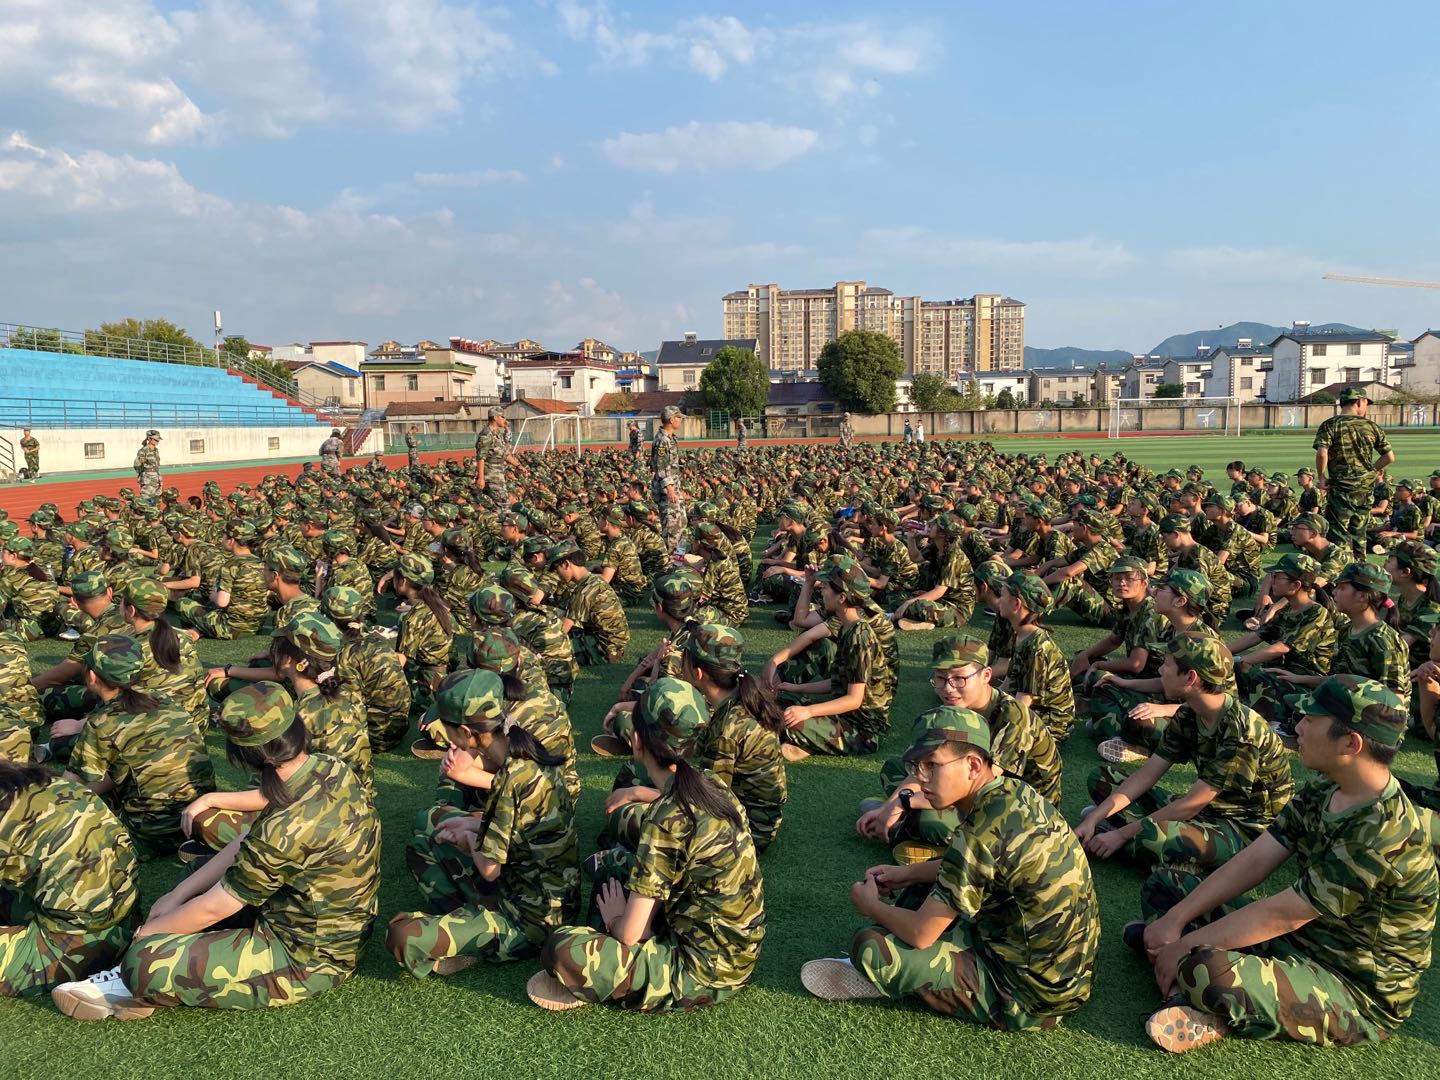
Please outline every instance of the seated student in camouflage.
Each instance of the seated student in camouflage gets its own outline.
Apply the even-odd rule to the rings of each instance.
[[[1127,504],[1128,524],[1125,528],[1125,534],[1128,538],[1128,553],[1146,562],[1148,577],[1163,577],[1169,568],[1169,552],[1161,537],[1158,524],[1152,519],[1157,507],[1149,495],[1138,495],[1130,498]]]
[[[1317,562],[1304,554],[1286,553],[1271,570],[1273,596],[1286,602],[1285,610],[1258,629],[1229,643],[1241,692],[1262,716],[1275,723],[1282,736],[1293,737],[1294,715],[1287,702],[1305,677],[1323,676],[1330,672],[1336,646],[1336,628],[1333,613],[1314,599],[1314,577],[1319,568]]]
[[[52,743],[63,736],[72,741],[79,728],[78,723],[68,723],[84,716],[96,702],[86,698],[84,689],[85,659],[98,638],[107,634],[126,633],[130,627],[116,604],[105,574],[97,569],[76,573],[72,579],[72,601],[77,606],[72,626],[81,635],[72,644],[67,658],[32,678],[32,684],[40,694],[46,720],[67,722],[60,731],[51,733]],[[63,761],[63,753],[55,753],[54,758]]]
[[[1323,517],[1317,514],[1301,514],[1290,525],[1291,542],[1301,552],[1315,559],[1320,567],[1315,576],[1317,589],[1325,593],[1351,559],[1350,545],[1331,543],[1326,534],[1327,525]],[[1234,614],[1242,619],[1247,629],[1255,629],[1284,610],[1284,603],[1276,601],[1271,595],[1271,579],[1268,572],[1261,580],[1256,597],[1256,608],[1250,612],[1239,610]]]
[[[566,590],[565,613],[561,623],[571,640],[577,662],[583,666],[620,662],[630,641],[630,628],[620,599],[610,585],[589,571],[574,541],[566,540],[552,546],[546,553],[547,564],[558,576]]]
[[[357,557],[358,545],[354,532],[347,529],[329,529],[321,537],[325,572],[320,580],[317,565],[317,588],[321,597],[331,588],[345,588],[353,590],[363,598],[364,607],[361,614],[363,618],[371,618],[375,609],[374,579],[369,566]]]
[[[958,540],[961,529],[959,518],[947,513],[936,516],[929,525],[930,554],[922,567],[918,591],[896,609],[893,618],[896,628],[904,630],[923,630],[966,624],[974,610],[975,594],[973,567]]]
[[[1104,738],[1112,737],[1128,710],[1145,698],[1130,687],[1132,681],[1146,682],[1157,678],[1161,659],[1153,645],[1161,638],[1162,621],[1149,594],[1148,564],[1135,556],[1122,556],[1109,564],[1106,594],[1114,602],[1109,634],[1076,654],[1070,665],[1070,677],[1079,690],[1078,700],[1089,713],[1088,729]],[[1123,654],[1113,659],[1105,659],[1118,648]]]
[[[135,908],[138,897],[137,860],[128,834],[99,797],[78,784],[26,763],[0,760],[0,850],[6,854],[0,862],[0,997],[29,996],[49,991],[58,984],[109,968],[118,960],[136,923]]]
[[[0,622],[0,761],[8,761],[17,765],[28,765],[35,754],[34,740],[45,721],[38,693],[31,681],[31,661],[23,639],[6,624]],[[48,760],[49,752],[48,746],[40,755]]]
[[[784,726],[782,707],[743,666],[744,642],[738,632],[726,625],[695,624],[682,649],[679,678],[697,689],[710,713],[710,721],[699,730],[693,755],[694,764],[729,787],[745,810],[747,824],[757,851],[762,852],[773,842],[780,828],[787,792],[785,762],[778,733]]]
[[[1087,808],[1075,832],[1091,856],[1106,860],[1122,850],[1132,858],[1166,867],[1183,865],[1189,873],[1204,873],[1225,862],[1258,836],[1290,798],[1293,786],[1289,759],[1282,744],[1263,719],[1233,694],[1233,666],[1224,644],[1202,632],[1171,639],[1160,675],[1167,697],[1181,704],[1149,759],[1130,775],[1116,765],[1102,764],[1091,775],[1087,786],[1094,805]],[[1198,779],[1179,796],[1155,787],[1172,766],[1192,764]]]
[[[341,585],[331,585],[321,597],[321,609],[340,632],[342,642],[335,667],[341,680],[359,699],[365,711],[371,754],[391,750],[401,742],[408,729],[411,706],[411,688],[405,677],[404,666],[389,640],[367,633],[365,623],[367,600],[357,590]]]
[[[1437,877],[1429,826],[1389,769],[1407,726],[1404,701],[1374,681],[1334,675],[1300,702],[1299,748],[1302,764],[1318,775],[1304,784],[1263,834],[1203,882],[1183,874],[1145,898],[1143,944],[1165,1003],[1146,1023],[1150,1038],[1167,1051],[1183,1052],[1228,1036],[1346,1046],[1385,1039],[1411,1014],[1429,960],[1436,919]],[[1294,856],[1296,883],[1262,899],[1247,901],[1245,894],[1261,885]]]
[[[1193,570],[1204,576],[1210,584],[1210,599],[1205,615],[1207,623],[1218,630],[1229,614],[1232,596],[1230,577],[1213,553],[1196,542],[1191,532],[1191,521],[1186,517],[1170,514],[1163,519],[1160,526],[1162,539],[1169,553],[1169,564],[1172,569],[1179,568]]]
[[[1013,626],[997,614],[1000,593],[1012,572],[999,558],[993,558],[976,566],[975,575],[978,608],[986,612],[991,619],[991,627],[988,635],[987,644],[993,678],[997,683],[1003,681],[1006,676],[1013,651],[1014,637]]]
[[[250,551],[256,535],[254,527],[250,522],[236,521],[228,525],[225,546],[228,556],[218,572],[213,590],[205,605],[193,599],[181,597],[174,601],[174,610],[202,636],[225,640],[256,633],[268,609],[268,592],[264,565]]]
[[[1260,559],[1261,549],[1254,537],[1233,519],[1234,503],[1228,496],[1216,493],[1208,497],[1204,504],[1204,514],[1209,524],[1205,539],[1205,546],[1215,553],[1217,559],[1230,575],[1233,595],[1243,595],[1255,592],[1260,579]]]
[[[1331,669],[1334,674],[1349,674],[1379,682],[1398,695],[1408,697],[1411,689],[1408,647],[1397,630],[1386,621],[1395,604],[1388,594],[1390,579],[1382,568],[1368,563],[1359,562],[1346,565],[1334,583],[1332,593],[1337,629],[1337,644]],[[1322,676],[1297,677],[1292,681],[1301,686],[1313,686],[1324,680]]]
[[[1101,525],[1102,515],[1100,511],[1089,509],[1080,512],[1072,523],[1071,537],[1075,545],[1074,549],[1063,557],[1059,565],[1036,568],[1036,573],[1051,589],[1054,608],[1070,608],[1087,627],[1113,625],[1115,599],[1110,593],[1110,567],[1116,558],[1116,551]]]
[[[462,529],[450,528],[442,534],[439,550],[434,561],[437,589],[452,615],[463,611],[470,596],[489,580],[489,575],[479,557],[470,545],[470,540]]]
[[[420,876],[427,912],[398,913],[390,919],[386,945],[398,963],[416,977],[453,974],[483,960],[501,962],[538,953],[548,934],[577,918],[581,899],[574,797],[565,779],[563,759],[546,751],[533,734],[505,713],[500,678],[491,671],[463,670],[448,675],[437,692],[434,706],[454,755],[466,755],[489,777],[483,809],[476,813],[447,817],[434,832],[435,842],[468,857],[469,867],[447,860],[429,864]]]
[[[792,579],[802,575],[811,560],[810,551],[805,541],[807,512],[803,505],[790,499],[778,509],[776,517],[776,538],[759,560],[760,574],[756,599],[787,600],[792,592]]]
[[[910,866],[872,866],[850,892],[859,914],[879,924],[857,932],[846,960],[812,960],[801,968],[801,981],[811,993],[828,1000],[917,997],[932,1010],[967,1021],[1008,1030],[1050,1029],[1081,1006],[1090,995],[1099,939],[1098,906],[1088,865],[1080,846],[1058,811],[1022,780],[1003,775],[991,758],[991,732],[984,718],[965,708],[942,707],[905,756],[929,805],[958,811],[959,824],[943,857]]]
[[[1021,503],[1020,522],[1020,533],[1012,539],[1013,547],[1002,558],[1012,569],[1031,568],[1038,573],[1047,573],[1058,566],[1068,563],[1074,546],[1068,534],[1054,528],[1050,520],[1052,509],[1038,499],[1027,499]]]
[[[141,858],[152,858],[173,853],[182,841],[181,812],[196,796],[214,789],[214,772],[202,735],[182,708],[170,701],[160,701],[135,687],[145,665],[145,652],[134,638],[109,634],[98,641],[87,657],[86,689],[101,704],[88,715],[71,753],[66,775],[107,800],[125,826]]]
[[[227,698],[219,718],[231,762],[258,774],[266,805],[249,830],[155,902],[118,969],[56,987],[51,996],[59,1010],[77,1019],[141,1019],[163,1006],[251,1009],[294,1004],[337,986],[353,974],[377,912],[380,840],[378,816],[351,768],[336,759],[307,751],[308,736],[282,686],[264,682],[242,687]]]
[[[1417,501],[1417,496],[1424,492],[1424,486],[1417,480],[1399,480],[1395,486],[1395,497],[1387,518],[1378,521],[1367,530],[1370,551],[1374,554],[1383,554],[1397,543],[1404,540],[1423,540],[1428,519],[1426,508]]]
[[[873,594],[877,603],[889,611],[897,606],[913,591],[919,580],[920,571],[906,544],[898,538],[899,518],[893,509],[879,508],[869,519],[867,526],[869,537],[865,543],[862,565],[870,576]]]
[[[184,708],[199,732],[203,733],[208,720],[209,706],[205,690],[205,670],[202,666],[194,642],[186,635],[177,634],[164,615],[171,599],[168,591],[159,582],[146,578],[136,578],[126,583],[119,609],[129,625],[125,633],[139,643],[146,659],[144,666],[134,685],[137,689]]]
[[[627,516],[619,507],[610,507],[601,515],[599,531],[604,543],[591,569],[614,588],[624,602],[631,603],[639,601],[648,589],[649,581],[643,569],[639,555],[625,529]]]
[[[684,760],[685,733],[698,727],[692,715],[707,711],[695,688],[668,678],[651,685],[635,712],[631,753],[660,796],[646,808],[634,853],[620,848],[597,854],[587,864],[597,878],[592,896],[592,927],[568,926],[551,933],[542,953],[543,970],[530,979],[526,993],[541,1007],[555,1011],[597,1002],[643,1011],[698,1008],[723,1001],[748,983],[757,962],[765,930],[763,887],[756,854],[741,805],[730,789]]]
[[[973,638],[953,634],[937,641],[932,648],[932,687],[942,707],[924,712],[914,722],[915,738],[948,708],[968,708],[984,718],[990,730],[992,757],[997,768],[1026,782],[1051,803],[1058,805],[1061,793],[1062,762],[1051,734],[1016,699],[993,685],[987,646]],[[942,856],[960,820],[953,809],[935,809],[928,804],[910,767],[901,759],[889,759],[882,765],[880,773],[888,798],[863,800],[856,830],[860,836],[893,845],[895,861],[906,865]]]
[[[514,610],[510,625],[520,639],[540,658],[551,693],[568,705],[579,670],[571,640],[564,628],[562,617],[542,603],[543,595],[529,571],[519,567],[507,566],[498,576],[498,584],[514,597]]]
[[[1015,643],[1004,686],[1049,732],[1059,745],[1068,738],[1074,721],[1075,703],[1069,672],[1062,653],[1048,630],[1039,623],[1052,606],[1051,594],[1043,582],[1033,574],[1017,571],[1005,583],[998,598],[998,615],[1012,627]]]
[[[775,691],[809,699],[809,703],[788,705],[785,711],[784,756],[792,762],[816,753],[843,755],[872,753],[889,727],[889,710],[897,682],[896,665],[865,614],[871,602],[869,580],[855,560],[842,556],[829,560],[820,581],[826,615],[837,619],[839,627],[830,677],[799,684],[780,681],[778,670],[792,658],[795,641],[774,654],[765,667],[764,680]],[[819,626],[799,639],[819,632]]]
[[[715,522],[700,522],[693,530],[692,554],[685,556],[691,570],[702,577],[701,607],[697,615],[698,620],[737,626],[743,625],[748,617],[749,603],[743,580],[732,556],[725,535]]]
[[[1234,523],[1263,551],[1267,551],[1274,547],[1278,534],[1278,525],[1273,514],[1258,502],[1253,493],[1247,491],[1234,499]]]
[[[1391,621],[1408,645],[1412,670],[1424,663],[1428,655],[1429,625],[1420,618],[1425,615],[1440,611],[1440,578],[1436,575],[1440,566],[1440,556],[1434,548],[1417,541],[1403,541],[1392,549],[1383,565],[1391,580],[1395,604]]]
[[[0,549],[0,611],[28,641],[33,641],[60,633],[67,628],[60,615],[67,605],[50,573],[34,558],[35,548],[31,539],[15,536],[7,540]]]
[[[411,687],[411,715],[416,715],[428,709],[433,691],[446,671],[456,628],[450,610],[435,588],[433,564],[424,557],[408,552],[401,556],[394,571],[392,582],[396,595],[411,606],[400,617],[395,645]]]

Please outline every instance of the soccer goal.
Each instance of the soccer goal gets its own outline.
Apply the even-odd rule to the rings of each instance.
[[[566,449],[572,440],[578,456],[582,451],[582,431],[581,418],[578,414],[566,413],[523,417],[519,422],[513,440],[514,447],[537,447],[543,450],[559,449],[563,440]]]
[[[1241,432],[1241,401],[1234,397],[1194,397],[1190,398],[1119,398],[1111,401],[1108,434],[1110,438],[1166,434],[1238,436]]]

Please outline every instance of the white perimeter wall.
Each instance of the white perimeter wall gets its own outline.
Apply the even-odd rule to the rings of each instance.
[[[166,466],[177,466],[318,457],[319,446],[332,430],[326,425],[295,427],[257,428],[228,427],[216,428],[161,428],[160,455],[163,475]],[[40,441],[40,468],[43,476],[68,472],[131,469],[147,428],[37,429],[31,433]],[[16,467],[21,469],[25,463],[18,445],[23,433],[18,429],[0,429],[0,434],[15,447]],[[383,442],[383,433],[372,430],[362,451],[368,453]],[[92,443],[103,444],[103,457],[86,457],[85,446]],[[203,442],[203,451],[191,449],[192,440]]]

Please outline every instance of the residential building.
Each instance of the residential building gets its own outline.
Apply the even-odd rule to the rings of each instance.
[[[690,390],[698,388],[702,371],[713,360],[720,349],[729,346],[756,352],[757,344],[756,338],[722,339],[699,339],[695,333],[687,332],[682,340],[662,342],[656,361],[660,391]]]
[[[547,352],[524,360],[513,360],[508,363],[511,397],[515,400],[526,397],[547,398],[575,404],[583,416],[593,415],[600,400],[607,394],[616,393],[618,365],[588,359],[576,353]]]
[[[1309,402],[1315,397],[1323,393],[1333,402],[1338,402],[1341,394],[1346,390],[1357,389],[1363,390],[1371,401],[1378,402],[1390,400],[1397,396],[1398,392],[1397,388],[1375,380],[1364,380],[1357,382],[1341,382],[1333,383],[1310,392],[1300,399],[1303,402]]]
[[[322,363],[312,360],[284,362],[302,393],[310,400],[317,400],[330,408],[359,410],[364,407],[363,380],[360,371],[332,361]]]
[[[1207,377],[1212,369],[1207,347],[1202,346],[1200,355],[1193,358],[1171,358],[1166,360],[1162,368],[1160,384],[1181,385],[1184,397],[1203,397]]]
[[[620,351],[597,339],[585,338],[574,347],[573,351],[589,359],[599,360],[608,363],[617,363],[620,359]]]
[[[1078,398],[1088,402],[1092,400],[1094,374],[1089,368],[1056,367],[1030,369],[1027,374],[1029,381],[1027,401],[1031,404],[1068,404]]]
[[[678,406],[687,412],[698,412],[705,407],[697,391],[652,391],[648,392],[618,392],[606,395],[597,403],[595,412],[600,415],[628,415],[645,416],[658,415],[663,408],[670,405]]]
[[[311,341],[308,348],[308,358],[320,363],[335,362],[352,369],[358,369],[366,359],[367,343],[356,341]]]
[[[512,343],[502,343],[490,338],[476,343],[480,351],[503,362],[514,359],[524,359],[547,352],[542,344],[531,339],[521,339]]]
[[[1263,400],[1272,352],[1268,345],[1258,344],[1249,338],[1239,338],[1235,345],[1218,346],[1209,354],[1210,372],[1205,381],[1203,396],[1216,398],[1233,397],[1244,403]]]
[[[461,339],[453,339],[449,348],[430,341],[422,341],[413,346],[405,346],[393,341],[381,344],[359,367],[364,383],[365,402],[368,408],[382,409],[399,402],[468,400],[478,403],[491,403],[498,401],[494,360],[473,350]],[[477,378],[483,366],[485,375]]]
[[[1147,399],[1153,397],[1156,388],[1164,379],[1164,361],[1160,358],[1137,358],[1121,372],[1123,377],[1120,397],[1128,399]]]
[[[1009,390],[1013,399],[1022,404],[1029,401],[1030,376],[1023,372],[990,372],[974,376],[974,380],[982,395],[988,395],[993,398],[998,396],[1002,390]]]
[[[840,411],[838,403],[831,393],[819,382],[783,382],[771,384],[765,411],[767,417],[777,416],[786,417],[835,415]]]
[[[1018,370],[1023,366],[1024,332],[1024,303],[996,294],[978,294],[967,299],[926,301],[917,296],[901,297],[886,289],[851,280],[827,289],[783,290],[776,284],[755,284],[722,297],[723,331],[725,338],[755,338],[757,354],[773,372],[807,372],[815,369],[823,346],[850,329],[871,329],[894,339],[906,364],[906,374],[936,373],[952,381],[965,371]]]
[[[1271,342],[1272,366],[1266,381],[1265,400],[1271,402],[1296,401],[1333,383],[1390,382],[1388,347],[1391,339],[1387,335],[1374,331],[1312,330],[1308,323],[1298,323]]]
[[[1105,363],[1100,363],[1095,370],[1092,379],[1092,400],[1098,404],[1107,404],[1122,396],[1124,379],[1121,371],[1109,368]]]
[[[1424,397],[1440,396],[1440,331],[1426,330],[1411,342],[1413,349],[1411,364],[1399,369],[1401,376],[1397,384],[1409,393]]]

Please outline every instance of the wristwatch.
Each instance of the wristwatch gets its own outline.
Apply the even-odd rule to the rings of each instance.
[[[911,803],[914,792],[907,788],[901,788],[898,794],[899,802],[903,811],[908,813],[912,810]]]

